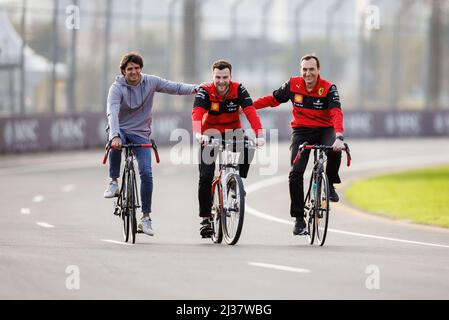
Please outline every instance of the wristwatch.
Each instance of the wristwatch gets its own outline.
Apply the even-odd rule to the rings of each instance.
[[[336,139],[338,139],[342,141],[344,141],[344,137],[342,136],[337,136]]]

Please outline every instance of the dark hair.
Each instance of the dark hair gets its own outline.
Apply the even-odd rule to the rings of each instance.
[[[232,65],[228,62],[224,60],[218,60],[214,62],[212,66],[212,72],[215,69],[223,70],[227,68],[229,69],[232,74]]]
[[[300,62],[301,64],[303,60],[309,61],[307,60],[314,59],[316,61],[317,67],[319,70],[320,68],[320,62],[318,58],[313,54],[308,54],[304,56],[300,59]]]
[[[120,68],[122,75],[124,75],[124,71],[129,62],[134,63],[139,64],[140,68],[143,68],[143,59],[141,55],[139,53],[135,52],[130,52],[123,56],[121,61],[120,64]]]

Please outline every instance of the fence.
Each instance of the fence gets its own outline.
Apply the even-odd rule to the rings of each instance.
[[[101,147],[105,145],[107,138],[105,130],[106,126],[105,114],[95,113],[65,115],[51,115],[0,118],[0,154],[10,153],[57,150],[69,150]],[[395,112],[377,111],[350,111],[345,114],[345,123],[347,140],[359,138],[404,137],[449,136],[449,110],[443,111],[399,111]],[[181,138],[192,141],[190,112],[169,112],[157,112],[154,117],[152,136],[160,145],[177,144]],[[288,139],[290,135],[290,129],[291,111],[268,110],[260,112],[262,124],[270,137],[270,130],[278,130],[277,135],[280,140]],[[249,128],[248,123],[244,122],[244,127]]]
[[[299,57],[308,52],[315,52],[322,60],[322,76],[337,84],[346,110],[446,110],[449,106],[449,0],[418,1],[408,0],[383,1],[333,0],[225,0],[221,1],[209,0],[43,0],[37,1],[12,0],[0,3],[0,12],[5,12],[4,25],[9,23],[15,28],[0,27],[0,80],[4,85],[0,87],[0,116],[97,112],[104,112],[107,89],[114,80],[121,55],[131,50],[140,51],[145,58],[145,72],[175,80],[199,83],[210,80],[210,65],[215,59],[224,58],[233,62],[233,78],[245,84],[253,97],[266,95],[278,87],[291,76],[299,73],[298,64]],[[154,103],[162,110],[181,110],[191,103],[189,99],[159,95]]]

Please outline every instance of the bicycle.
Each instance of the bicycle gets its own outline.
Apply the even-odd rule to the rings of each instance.
[[[304,201],[304,217],[307,223],[309,242],[312,246],[316,237],[320,246],[324,245],[326,238],[328,226],[330,206],[329,205],[329,182],[324,168],[324,164],[327,159],[326,155],[328,151],[333,149],[332,146],[320,145],[308,145],[308,142],[305,142],[299,146],[298,152],[294,160],[294,165],[299,161],[301,153],[305,150],[313,150],[314,158],[313,167],[307,194]],[[351,162],[351,158],[349,146],[344,142],[344,150],[347,156],[347,166],[349,167]]]
[[[136,209],[140,207],[136,177],[134,167],[134,157],[133,148],[152,148],[154,152],[157,164],[160,162],[157,146],[154,140],[152,138],[149,144],[123,144],[121,148],[125,149],[125,163],[122,176],[120,191],[116,202],[114,202],[114,215],[119,216],[123,221],[123,231],[124,241],[128,243],[131,228],[132,243],[135,244],[136,233],[138,233],[137,228]],[[103,164],[106,163],[111,147],[111,142],[110,140],[106,147],[106,152],[103,159]]]
[[[242,231],[245,211],[245,193],[242,179],[239,174],[239,163],[240,152],[236,151],[237,146],[244,146],[245,149],[256,149],[255,142],[247,139],[241,140],[225,139],[211,139],[208,145],[218,149],[224,161],[220,166],[219,175],[214,177],[211,190],[212,200],[212,208],[211,212],[213,233],[211,238],[214,243],[221,243],[223,238],[228,245],[235,245],[238,241]]]

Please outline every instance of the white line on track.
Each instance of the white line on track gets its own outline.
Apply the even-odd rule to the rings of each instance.
[[[101,239],[101,241],[109,243],[124,245],[130,246],[133,245],[133,244],[120,241],[105,239]]]
[[[37,195],[33,197],[32,200],[33,202],[38,203],[42,202],[44,200],[44,196],[40,195]]]
[[[47,223],[45,222],[36,222],[36,224],[42,227],[47,228],[53,228],[56,226]]]
[[[432,243],[422,242],[409,240],[394,238],[380,236],[365,234],[340,230],[332,229],[328,229],[329,232],[331,232],[348,235],[361,237],[377,239],[384,240],[399,242],[411,244],[416,244],[418,245],[429,246],[447,248],[449,248],[449,245],[438,244]]]
[[[20,212],[22,213],[20,214],[27,215],[31,214],[31,212],[30,208],[21,208]]]
[[[311,271],[312,270],[307,269],[292,267],[280,265],[271,264],[256,262],[248,262],[249,265],[253,266],[266,268],[278,270],[283,271],[293,272],[302,273],[310,273]]]
[[[341,230],[333,229],[328,228],[329,233],[330,232],[353,236],[383,240],[412,244],[419,245],[437,247],[445,248],[449,248],[449,245],[438,244],[434,243],[421,242],[417,241],[394,238],[387,237],[375,235],[365,234]],[[252,184],[246,188],[247,194],[249,194],[260,189],[267,187],[286,181],[287,178],[284,176],[277,176]],[[248,213],[260,218],[270,221],[289,225],[293,225],[293,221],[283,219],[275,217],[263,212],[257,210],[253,208],[246,204],[245,209]]]

